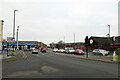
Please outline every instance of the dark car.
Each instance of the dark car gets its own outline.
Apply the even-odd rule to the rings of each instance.
[[[42,53],[46,53],[47,52],[45,48],[41,48],[41,51]]]

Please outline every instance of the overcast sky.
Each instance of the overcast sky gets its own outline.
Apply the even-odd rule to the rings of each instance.
[[[112,26],[111,27],[111,36],[117,36],[118,34],[118,1],[120,0],[0,0],[0,16],[1,14],[0,19],[4,20],[4,38],[6,38],[8,36],[12,36],[13,26],[13,12],[14,10],[18,10],[20,11],[16,12],[16,27],[19,26],[20,26],[19,33],[19,40],[25,40],[36,41],[40,41],[48,44],[52,42],[56,42],[55,43],[61,40],[64,40],[64,36],[65,38],[65,42],[74,42],[74,33],[75,35],[75,41],[78,42],[83,42],[86,35],[87,36],[100,36],[105,37],[108,33],[109,30],[108,25]]]

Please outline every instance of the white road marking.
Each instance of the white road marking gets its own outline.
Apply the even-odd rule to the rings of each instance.
[[[22,57],[27,58],[27,55],[23,52],[23,53],[24,56]]]
[[[38,54],[35,56],[40,56]]]

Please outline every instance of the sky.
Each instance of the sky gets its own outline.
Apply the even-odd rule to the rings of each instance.
[[[16,29],[18,25],[19,27],[19,40],[22,41],[38,41],[43,42],[47,44],[52,43],[52,42],[56,43],[61,40],[66,41],[64,42],[69,43],[74,42],[74,33],[75,35],[75,42],[84,42],[85,35],[86,36],[92,36],[107,37],[105,36],[109,33],[109,29],[108,25],[110,25],[111,32],[111,36],[117,36],[118,34],[118,4],[119,0],[0,0],[0,16],[1,14],[0,19],[3,20],[4,20],[4,31],[3,38],[9,37],[13,35],[13,15],[14,10],[20,10],[15,13],[16,15]]]

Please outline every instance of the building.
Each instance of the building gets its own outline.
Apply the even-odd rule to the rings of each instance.
[[[18,46],[19,50],[21,50],[25,48],[26,46],[28,50],[29,49],[32,47],[34,47],[39,43],[43,45],[41,46],[45,46],[47,45],[42,42],[34,41],[18,41]],[[15,40],[14,44],[13,42],[9,42],[4,40],[3,43],[3,49],[6,48],[13,48],[13,44],[15,48],[16,50],[17,47],[17,42]]]
[[[118,50],[120,49],[120,36],[112,37],[101,37],[91,36],[89,39],[89,43],[91,39],[93,41],[92,44],[89,44],[90,48],[93,49],[97,48],[109,50],[109,51]]]

